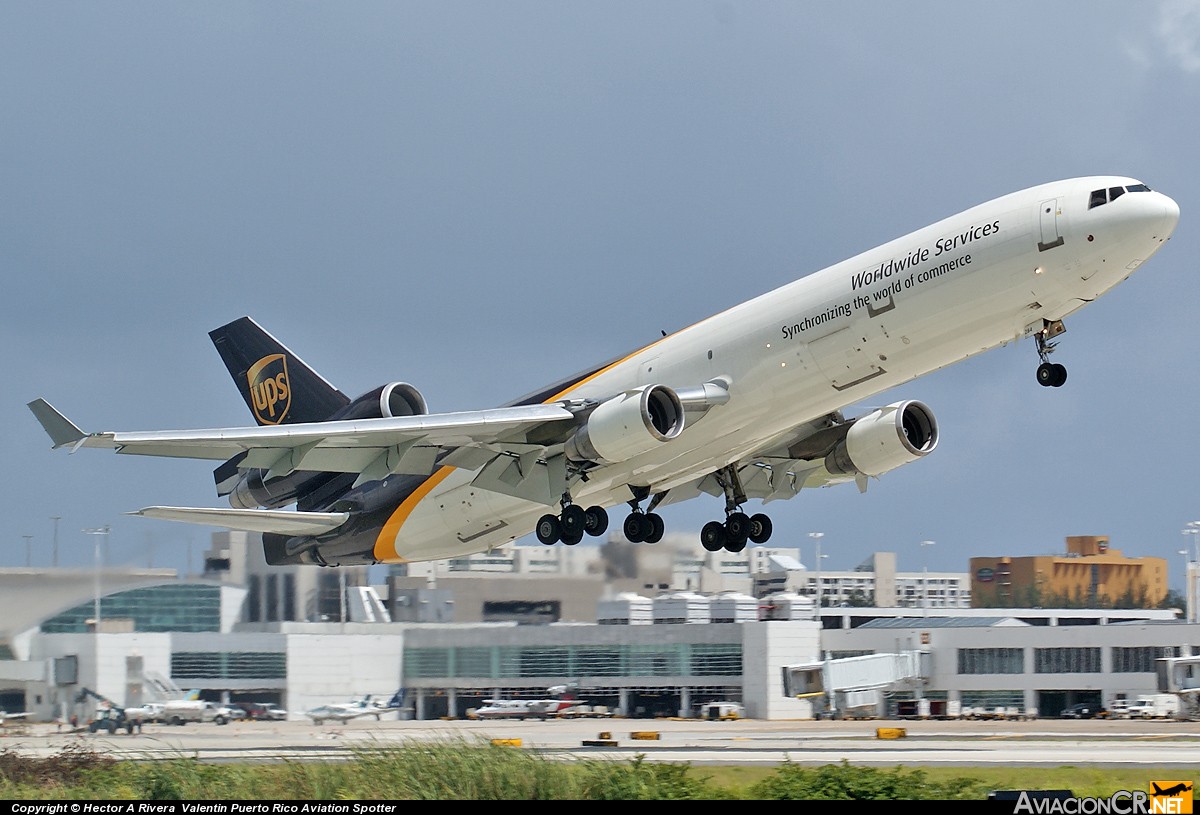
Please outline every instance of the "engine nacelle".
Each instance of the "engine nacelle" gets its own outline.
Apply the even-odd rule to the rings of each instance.
[[[330,417],[331,420],[370,418],[386,418],[415,415],[423,415],[428,413],[427,404],[422,394],[412,385],[402,382],[393,382],[378,387],[358,397],[347,406]]]
[[[280,508],[291,504],[328,483],[336,474],[298,470],[266,480],[267,471],[263,469],[251,469],[245,470],[229,495],[229,503],[236,508]],[[330,417],[329,421],[421,415],[428,413],[426,401],[420,392],[409,383],[393,382],[376,388],[360,396]]]
[[[915,401],[905,401],[892,404],[867,414],[854,422],[844,439],[825,458],[826,469],[832,474],[859,474],[867,476],[878,476],[933,452],[938,440],[938,427],[932,411],[925,404]]]
[[[566,442],[565,453],[568,459],[578,462],[611,463],[625,461],[637,455],[647,452],[679,435],[685,424],[683,405],[675,391],[664,385],[651,385],[622,393],[603,402],[593,410],[582,427]]]

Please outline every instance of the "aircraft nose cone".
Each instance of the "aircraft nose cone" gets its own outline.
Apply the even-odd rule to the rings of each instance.
[[[1162,194],[1161,199],[1161,203],[1163,211],[1163,222],[1165,227],[1164,238],[1169,237],[1175,229],[1179,221],[1180,214],[1180,210],[1176,201],[1168,196]]]

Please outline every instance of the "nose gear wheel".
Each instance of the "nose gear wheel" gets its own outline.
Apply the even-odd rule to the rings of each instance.
[[[1055,349],[1057,343],[1051,341],[1052,337],[1058,336],[1066,330],[1062,321],[1045,321],[1042,329],[1034,334],[1037,351],[1041,363],[1037,369],[1037,382],[1044,387],[1060,387],[1067,381],[1067,371],[1064,365],[1049,362],[1049,356]]]

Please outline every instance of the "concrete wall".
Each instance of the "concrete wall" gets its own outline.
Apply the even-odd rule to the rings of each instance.
[[[388,633],[371,633],[371,624],[323,624],[304,626],[306,633],[293,633],[287,637],[287,658],[288,688],[285,703],[290,719],[303,719],[304,711],[323,704],[347,702],[371,693],[385,701],[401,686],[402,653],[404,640],[403,629],[394,628]]]
[[[759,719],[810,719],[814,717],[814,708],[810,701],[784,697],[782,671],[785,665],[812,662],[820,659],[820,630],[816,621],[771,621],[741,626],[743,633],[743,671],[744,705],[747,717]]]

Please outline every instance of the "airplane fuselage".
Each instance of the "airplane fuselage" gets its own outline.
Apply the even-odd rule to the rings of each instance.
[[[681,388],[719,380],[728,388],[729,400],[652,451],[593,470],[572,491],[575,502],[614,506],[630,500],[628,485],[641,485],[656,493],[684,486],[788,433],[792,428],[971,356],[1031,334],[1073,312],[1125,279],[1169,238],[1179,215],[1174,201],[1158,193],[1138,190],[1089,209],[1089,194],[1095,190],[1139,185],[1133,178],[1101,176],[1045,184],[989,201],[762,295],[670,335],[594,372],[544,401],[602,397],[652,383]],[[390,515],[375,541],[374,557],[381,562],[439,559],[488,550],[529,533],[546,506],[472,486],[475,473],[444,466],[416,483]]]
[[[983,351],[1029,336],[1037,346],[1039,385],[1058,387],[1066,381],[1066,366],[1048,361],[1066,317],[1125,279],[1166,242],[1179,220],[1176,202],[1129,177],[1091,176],[1044,184],[994,199],[768,292],[615,359],[492,410],[431,414],[421,393],[405,382],[388,383],[350,400],[251,319],[243,317],[209,333],[259,426],[194,430],[86,433],[42,398],[28,404],[57,448],[102,447],[124,453],[222,460],[214,475],[219,496],[228,496],[230,508],[148,507],[134,514],[260,532],[269,565],[391,563],[452,558],[490,550],[533,532],[542,543],[572,545],[607,531],[609,507],[630,504],[622,532],[634,543],[661,540],[665,524],[654,508],[705,493],[724,497],[725,522],[708,522],[699,534],[705,549],[735,551],[770,538],[772,523],[765,513],[746,514],[743,503],[793,497],[800,489],[853,481],[859,485],[934,451],[939,435],[929,406],[909,399],[847,419],[844,408]]]

